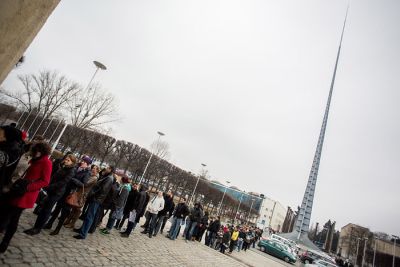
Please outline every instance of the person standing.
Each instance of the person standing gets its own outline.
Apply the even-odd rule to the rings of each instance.
[[[159,212],[163,210],[164,208],[165,203],[162,191],[158,191],[157,195],[153,197],[153,199],[149,202],[148,209],[150,219],[149,222],[148,226],[144,231],[140,232],[146,235],[147,233],[150,239],[153,235],[154,230],[157,222],[157,217]]]
[[[128,221],[127,229],[123,232],[121,233],[121,237],[128,238],[131,233],[134,229],[142,216],[143,216],[144,212],[144,211],[149,200],[149,197],[147,193],[147,187],[144,185],[137,185],[139,186],[139,190],[140,192],[138,193],[136,198],[133,198],[127,202],[127,205],[129,205],[129,212],[130,210]]]
[[[234,248],[237,243],[238,238],[239,234],[239,232],[237,228],[238,227],[234,227],[232,233],[230,242],[229,251],[230,255],[232,253]]]
[[[227,247],[228,249],[229,243],[230,237],[231,237],[228,227],[225,226],[223,229],[223,234],[220,246],[220,252],[224,254],[226,249]]]
[[[99,167],[96,165],[92,165],[91,170],[91,176],[90,176],[88,181],[85,186],[84,193],[84,206],[79,208],[80,207],[73,207],[71,212],[69,216],[64,224],[66,228],[70,228],[74,230],[76,222],[79,218],[84,208],[87,204],[87,197],[89,193],[96,183],[98,179],[99,175]]]
[[[113,177],[114,167],[108,166],[104,171],[105,176],[98,180],[95,186],[94,186],[89,194],[88,199],[89,203],[87,213],[84,221],[80,229],[73,230],[79,234],[72,236],[76,239],[85,239],[94,221],[97,212],[100,206],[108,194],[110,190],[113,183],[114,178]]]
[[[217,235],[221,227],[220,218],[220,216],[216,216],[218,217],[210,224],[209,228],[210,236],[209,245],[210,247],[214,247],[216,238],[217,238]]]
[[[167,214],[171,212],[172,209],[173,211],[174,205],[171,192],[170,190],[163,196],[164,198],[164,208],[160,211],[158,213],[157,220],[153,236],[156,236],[160,230],[165,220],[164,219],[168,217]]]
[[[11,198],[0,203],[1,208],[0,213],[0,225],[5,227],[5,233],[1,243],[0,244],[0,253],[4,253],[7,249],[11,240],[17,229],[20,217],[24,209],[28,209],[33,208],[40,189],[46,186],[50,183],[50,178],[52,170],[52,164],[48,157],[51,151],[50,146],[44,142],[34,144],[31,148],[32,159],[30,160],[30,164],[23,178],[29,182],[26,188],[26,192],[22,196]],[[1,132],[0,134],[0,140],[1,138]]]
[[[170,229],[168,236],[171,240],[175,240],[176,238],[179,234],[179,230],[183,220],[189,213],[189,209],[185,202],[186,202],[186,198],[182,198],[181,197],[180,202],[177,206],[173,215],[173,223]]]
[[[203,215],[200,221],[200,225],[199,223],[196,228],[197,228],[196,233],[196,240],[199,242],[201,242],[202,238],[203,235],[208,226],[209,216],[209,214],[207,210],[204,215],[204,217]]]
[[[42,206],[38,214],[34,227],[23,232],[29,235],[35,235],[40,233],[50,216],[52,210],[55,205],[60,198],[64,195],[66,188],[68,184],[75,174],[75,168],[76,158],[73,154],[68,154],[61,163],[61,167],[53,174],[49,185],[46,189],[47,197]]]
[[[186,241],[189,240],[191,240],[197,225],[198,224],[199,224],[201,219],[203,215],[202,208],[201,210],[201,206],[199,203],[195,203],[194,207],[191,212],[189,216],[189,225],[186,232]]]
[[[240,249],[241,251],[245,238],[246,240],[246,235],[243,228],[241,227],[239,231],[238,241],[237,246],[237,251],[240,252]]]
[[[106,227],[100,230],[102,234],[110,234],[110,232],[114,226],[114,225],[117,220],[121,220],[121,219],[123,215],[124,209],[129,193],[131,189],[130,181],[128,177],[122,177],[121,180],[121,185],[116,196],[115,196],[108,221]]]
[[[133,211],[133,206],[137,199],[139,193],[137,184],[133,184],[132,189],[129,193],[126,203],[124,208],[123,215],[122,219],[117,220],[116,223],[115,228],[120,231],[126,219],[128,219],[130,213],[132,209]]]

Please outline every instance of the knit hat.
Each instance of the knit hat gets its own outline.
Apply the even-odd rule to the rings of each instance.
[[[86,162],[88,165],[92,164],[92,160],[88,155],[87,157],[86,155],[82,157],[82,161]]]
[[[14,127],[10,126],[6,125],[8,126],[0,126],[0,128],[4,130],[6,140],[10,142],[17,141],[17,142],[21,142],[22,140],[22,132]]]

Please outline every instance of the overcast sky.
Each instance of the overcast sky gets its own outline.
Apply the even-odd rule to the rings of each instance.
[[[83,84],[87,83],[94,70],[93,60],[102,61],[109,69],[99,74],[95,79],[116,95],[122,120],[114,127],[114,135],[146,147],[157,137],[156,130],[166,132],[164,139],[170,144],[173,163],[189,171],[198,172],[202,163],[206,163],[212,178],[222,181],[228,180],[243,190],[260,192],[294,208],[301,203],[319,134],[347,3],[347,0],[316,1],[216,0],[89,1],[61,1],[26,53],[26,62],[8,76],[3,86],[9,89],[18,87],[17,74],[37,72],[43,69],[54,69]],[[340,227],[351,222],[382,231],[399,235],[400,207],[399,181],[400,143],[399,109],[400,89],[399,75],[400,71],[400,0],[353,0],[351,4],[341,54],[316,190],[312,220],[323,223],[329,219],[336,220]]]

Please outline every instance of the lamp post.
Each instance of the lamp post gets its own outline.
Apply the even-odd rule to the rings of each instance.
[[[247,219],[248,223],[250,220],[249,220],[251,212],[252,207],[255,200],[253,197],[252,200],[251,199],[252,202],[249,210],[248,217],[248,221]]]
[[[235,213],[234,223],[236,221],[237,217],[237,215],[239,211],[243,196],[243,194],[242,192],[240,199],[236,214]]]
[[[225,189],[221,200],[219,205],[218,212],[217,214],[220,215],[221,211],[221,209],[224,198],[225,195],[228,187],[226,186],[225,185]],[[227,184],[231,183],[229,182],[231,181],[226,181]]]
[[[363,251],[362,262],[361,267],[365,266],[364,265],[364,262],[366,250],[366,246],[367,244],[368,238],[365,237],[364,240],[364,247]]]
[[[143,173],[139,180],[139,184],[141,184],[142,180],[143,179],[149,165],[153,156],[153,151],[152,151],[149,159],[146,165]],[[165,135],[165,134],[159,131],[156,133],[159,135],[158,138],[157,143],[159,143],[161,137]]]
[[[393,253],[393,258],[392,267],[395,267],[396,249],[396,240],[400,238],[399,237],[394,235],[391,236],[394,238]]]
[[[193,200],[194,195],[198,185],[200,177],[200,175],[198,175],[197,181],[196,183],[190,199],[189,204],[188,202],[189,206],[190,206],[190,205]],[[203,170],[207,165],[203,163],[201,163],[202,169]]]
[[[356,254],[355,266],[357,266],[358,258],[359,243],[359,242],[361,239],[362,238],[357,238],[357,241]]]

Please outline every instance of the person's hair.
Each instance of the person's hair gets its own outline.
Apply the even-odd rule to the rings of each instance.
[[[40,152],[42,156],[48,156],[51,152],[51,147],[45,142],[37,142],[39,143],[34,143],[31,148],[32,154],[33,155],[34,155],[38,152]]]
[[[35,135],[32,139],[33,142],[41,142],[45,140],[45,138],[41,135]]]
[[[112,173],[114,173],[115,169],[115,167],[111,165],[107,166],[109,167]]]
[[[184,197],[181,198],[185,201],[186,201],[186,198]]]
[[[76,164],[77,160],[77,159],[73,154],[69,154],[67,155],[66,155],[64,159],[69,158],[74,165]]]

